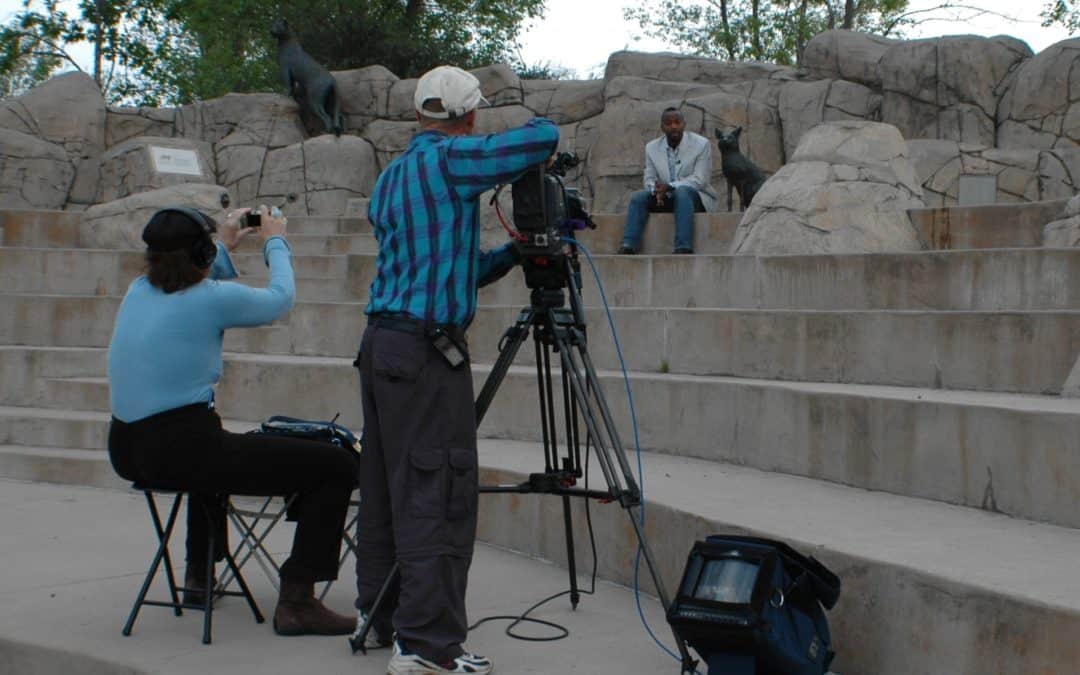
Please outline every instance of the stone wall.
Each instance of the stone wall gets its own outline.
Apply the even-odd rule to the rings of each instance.
[[[927,206],[956,205],[961,175],[994,176],[998,202],[1071,198],[1080,175],[1080,38],[1060,42],[1035,56],[1023,42],[1007,37],[954,36],[901,42],[847,31],[828,31],[809,41],[802,69],[758,63],[734,63],[682,55],[618,52],[611,56],[603,79],[584,81],[523,81],[505,64],[475,70],[491,107],[480,112],[478,132],[499,131],[541,114],[561,125],[561,150],[573,150],[584,160],[568,180],[582,188],[594,211],[619,211],[641,183],[644,143],[658,135],[660,110],[671,105],[683,109],[689,129],[712,139],[713,129],[743,126],[743,152],[771,176],[788,163],[803,136],[820,123],[863,120],[891,124],[909,141],[909,154]],[[405,149],[416,128],[411,102],[416,79],[402,79],[379,65],[336,73],[348,129],[342,137],[308,135],[293,100],[278,94],[236,94],[171,109],[107,107],[91,79],[80,73],[63,74],[21,96],[0,102],[0,199],[4,204],[30,208],[77,209],[184,182],[215,183],[229,191],[235,204],[280,203],[291,193],[299,197],[287,207],[295,214],[340,215],[350,199],[369,196],[377,173]],[[180,178],[154,174],[145,154],[154,145],[194,149],[209,176]],[[727,191],[716,152],[713,179],[719,192]]]

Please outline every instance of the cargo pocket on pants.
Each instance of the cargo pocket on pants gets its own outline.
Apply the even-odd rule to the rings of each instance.
[[[475,512],[478,498],[478,484],[477,457],[475,452],[469,449],[453,448],[449,450],[450,480],[450,486],[449,505],[447,517],[451,520],[466,518]]]
[[[445,482],[446,450],[439,448],[433,449],[415,449],[410,452],[410,466],[409,507],[413,516],[428,518],[443,518],[445,513],[445,497],[444,486]]]

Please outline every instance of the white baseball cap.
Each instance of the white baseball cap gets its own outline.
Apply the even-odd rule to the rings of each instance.
[[[438,119],[452,119],[461,117],[475,109],[482,103],[487,104],[487,100],[481,95],[480,82],[474,75],[457,67],[444,65],[435,68],[427,72],[419,79],[414,96],[415,109],[426,117]],[[422,108],[425,101],[436,99],[440,101],[445,112],[436,112]]]

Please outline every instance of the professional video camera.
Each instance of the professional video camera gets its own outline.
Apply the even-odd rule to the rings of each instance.
[[[578,165],[581,161],[572,152],[557,153],[553,162],[546,168],[542,165],[530,171],[512,184],[513,218],[518,234],[518,249],[524,258],[523,264],[527,287],[552,290],[565,288],[567,268],[564,259],[567,249],[564,239],[573,239],[577,230],[596,227],[585,207],[584,200],[577,189],[565,186],[564,180],[567,170]]]

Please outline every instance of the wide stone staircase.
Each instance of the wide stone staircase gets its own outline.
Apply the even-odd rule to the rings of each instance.
[[[934,250],[902,254],[736,257],[725,255],[740,214],[699,215],[695,256],[612,256],[621,230],[620,216],[598,215],[599,228],[580,237],[592,254],[621,345],[620,362],[589,262],[582,257],[591,353],[635,469],[634,430],[621,369],[625,363],[636,411],[648,534],[669,591],[674,591],[692,541],[714,532],[747,532],[783,539],[828,563],[843,579],[842,601],[830,615],[841,674],[1080,672],[1080,399],[1061,396],[1080,350],[1080,250],[1039,248],[1041,225],[1057,216],[1063,202],[1022,205],[929,210],[912,215]],[[104,452],[108,418],[106,351],[118,302],[143,263],[138,251],[91,250],[80,246],[78,213],[0,210],[0,477],[122,488]],[[354,358],[377,249],[368,224],[363,220],[290,217],[299,302],[288,316],[271,326],[229,332],[217,404],[230,429],[245,430],[275,412],[362,425]],[[514,482],[543,466],[532,348],[524,348],[480,429],[484,482]],[[561,501],[548,496],[485,496],[481,506],[481,539],[560,562],[566,559]],[[469,333],[478,390],[496,358],[499,339],[529,298],[519,272],[481,291],[481,307]],[[636,545],[630,523],[618,505],[590,506],[602,577],[633,583]],[[250,241],[234,258],[245,282],[259,286],[267,277],[258,245]],[[646,252],[670,251],[671,221],[654,215],[645,242]],[[583,507],[573,504],[578,563],[589,545]],[[626,616],[627,639],[644,639],[634,616]],[[641,569],[642,589],[654,590]],[[593,463],[592,486],[602,478]]]

